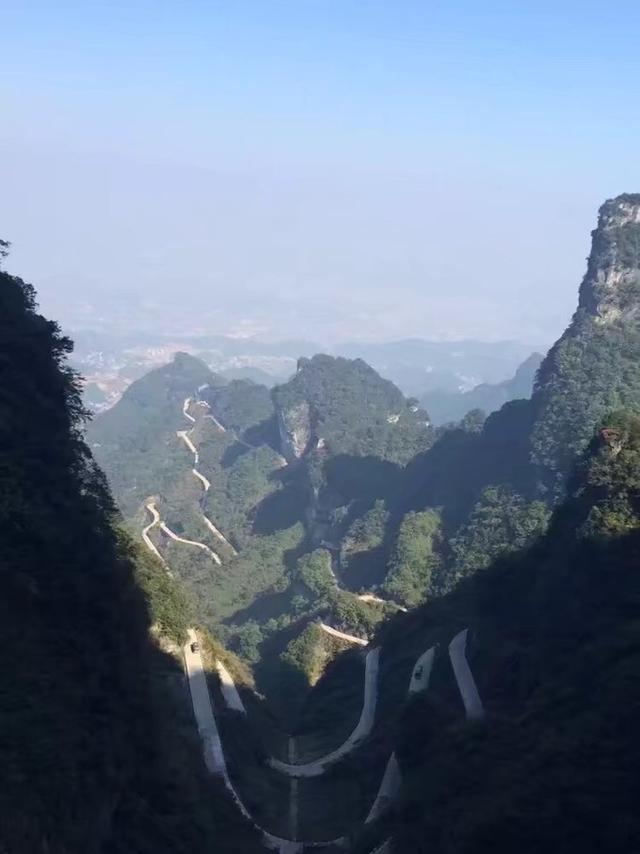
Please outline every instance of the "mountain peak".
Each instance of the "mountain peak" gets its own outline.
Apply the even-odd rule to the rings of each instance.
[[[623,194],[605,202],[600,208],[597,228],[592,233],[592,245],[586,274],[580,288],[579,307],[595,317],[601,323],[610,323],[637,308],[640,301],[640,194]]]

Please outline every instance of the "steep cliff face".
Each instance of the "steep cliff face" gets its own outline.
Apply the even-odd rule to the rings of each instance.
[[[0,693],[0,850],[20,854],[123,854],[129,852],[167,854],[179,851],[253,851],[252,834],[246,847],[233,843],[247,836],[221,783],[209,780],[190,732],[191,720],[179,665],[151,642],[148,632],[151,623],[180,643],[183,632],[183,602],[161,565],[142,556],[124,533],[113,526],[114,508],[110,494],[81,437],[82,417],[79,383],[65,361],[72,346],[54,323],[37,314],[33,287],[0,270],[0,667],[3,677]]]
[[[550,351],[540,369],[532,401],[534,425],[531,436],[531,460],[537,468],[538,487],[552,496],[560,496],[567,477],[578,455],[587,445],[593,427],[607,410],[622,406],[635,408],[640,405],[640,247],[640,195],[626,194],[606,202],[601,208],[597,227],[592,233],[592,245],[586,273],[581,285],[578,308],[567,330]]]
[[[591,315],[600,323],[612,323],[627,314],[637,312],[640,286],[640,194],[625,194],[605,203],[600,209],[598,226],[592,233],[592,247],[588,262],[587,272],[580,288],[579,308]]]
[[[312,438],[311,413],[310,405],[305,399],[286,408],[278,409],[277,416],[282,455],[290,462],[302,457]]]
[[[445,590],[462,575],[469,575],[488,565],[489,560],[508,551],[519,538],[515,529],[538,533],[545,521],[541,501],[550,507],[562,501],[573,470],[606,413],[623,407],[639,412],[640,406],[640,195],[623,195],[602,205],[576,311],[570,325],[541,364],[531,400],[513,400],[487,418],[482,429],[450,430],[442,434],[430,450],[407,466],[407,476],[400,494],[407,499],[401,511],[441,508],[449,552],[458,552],[456,561],[445,560],[442,581]]]

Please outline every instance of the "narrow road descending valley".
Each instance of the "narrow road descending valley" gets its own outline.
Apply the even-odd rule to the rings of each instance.
[[[197,635],[193,629],[188,629],[188,640],[183,649],[184,658],[191,696],[194,714],[199,732],[203,742],[205,760],[208,770],[212,773],[227,777],[227,770],[219,734],[212,708],[205,674],[200,653],[192,648],[193,644],[197,643]],[[238,802],[243,814],[248,816],[242,804]]]
[[[484,708],[472,673],[466,657],[466,645],[469,630],[465,629],[455,636],[449,646],[449,654],[453,670],[465,709],[467,719],[473,719],[478,720],[484,717]]]
[[[397,797],[399,793],[401,785],[401,775],[399,765],[394,751],[389,758],[377,796],[365,820],[365,825],[377,819]]]
[[[221,660],[217,658],[216,663],[216,669],[220,679],[222,695],[226,705],[230,709],[246,715],[246,709],[235,684],[233,678]]]
[[[186,418],[195,424],[196,420],[193,416],[191,416],[188,410],[191,402],[191,398],[187,397],[183,404],[183,413]]]
[[[301,779],[318,777],[363,743],[370,735],[374,726],[378,701],[380,648],[364,650],[363,700],[359,718],[352,732],[343,743],[323,756],[308,762],[300,762],[296,752],[296,742],[292,737],[288,741],[287,762],[270,756],[266,761],[269,766],[290,778],[288,823],[283,830],[290,839],[275,836],[262,828],[252,817],[231,780],[199,650],[191,648],[197,638],[195,630],[189,629],[189,642],[184,647],[184,659],[195,719],[202,740],[204,761],[210,773],[220,776],[240,812],[262,836],[266,846],[283,854],[297,854],[307,848],[346,844],[344,839],[321,842],[299,842],[299,788],[307,799],[305,787],[311,785],[314,793],[316,786]],[[204,493],[201,499],[202,518],[211,534],[236,555],[234,548],[204,512],[205,498],[211,487],[211,481],[199,470],[200,460],[198,448],[194,441],[194,429],[202,418],[210,419],[221,432],[225,432],[224,426],[209,412],[203,416],[203,410],[210,407],[202,401],[186,398],[182,408],[183,416],[195,426],[176,432],[177,437],[193,456],[192,472],[203,487]],[[467,629],[453,637],[448,649],[452,667],[468,719],[483,718],[484,709],[466,657]],[[392,752],[386,765],[376,797],[364,821],[369,824],[379,818],[397,797],[401,783],[401,775],[396,753]],[[222,562],[220,556],[204,543],[184,538],[172,531],[161,517],[154,499],[150,498],[145,505],[153,520],[142,531],[142,537],[148,549],[167,567],[166,562],[150,538],[150,533],[156,526],[171,540],[205,551],[219,566]],[[421,654],[414,664],[407,689],[407,697],[428,690],[436,649],[432,647]],[[219,659],[215,664],[220,681],[221,696],[226,707],[245,717],[247,712],[230,672]],[[321,630],[332,637],[364,648],[368,646],[368,640],[343,632],[320,621]],[[381,605],[384,601],[372,593],[362,593],[357,596],[362,601]],[[244,790],[246,769],[233,767],[234,773]],[[388,841],[379,850],[388,850]],[[282,821],[282,813],[276,821]]]
[[[435,654],[435,647],[431,647],[419,657],[414,666],[411,677],[408,690],[409,695],[427,690],[429,685]]]
[[[212,706],[201,656],[198,648],[193,649],[192,645],[197,643],[197,635],[193,629],[189,629],[187,642],[183,648],[184,661],[190,690],[194,714],[203,745],[205,764],[210,772],[222,777],[226,787],[241,813],[262,836],[266,846],[283,854],[298,854],[306,847],[323,847],[329,845],[343,845],[345,840],[341,839],[324,842],[301,842],[276,836],[266,831],[255,822],[239,796],[230,778],[215,717]],[[292,807],[297,825],[297,802]]]
[[[345,755],[370,734],[373,727],[377,697],[377,682],[379,658],[379,649],[370,650],[365,661],[365,693],[360,720],[350,737],[340,748],[312,763],[296,764],[295,739],[289,738],[288,764],[272,759],[268,761],[270,765],[291,777],[289,801],[289,822],[291,839],[287,840],[264,831],[251,817],[230,780],[199,651],[194,652],[191,646],[198,639],[195,630],[189,629],[189,642],[184,647],[185,662],[197,725],[202,738],[205,761],[210,772],[223,777],[226,785],[241,812],[263,836],[266,846],[277,849],[282,854],[295,854],[306,848],[322,847],[331,844],[342,847],[348,842],[345,837],[328,842],[298,842],[298,778],[318,776],[325,772],[326,767]],[[365,819],[365,825],[380,817],[397,797],[401,783],[400,767],[393,752],[387,763],[377,795]],[[435,651],[433,647],[425,651],[415,662],[406,696],[428,689]],[[231,675],[219,660],[216,665],[221,678],[223,698],[227,706],[238,711],[245,711]],[[388,840],[379,850],[387,851],[391,848]]]
[[[160,521],[160,529],[171,539],[177,542],[198,548],[208,554],[213,559],[216,564],[221,565],[221,560],[219,556],[205,544],[200,542],[187,539],[178,535],[169,528],[164,521]]]
[[[378,696],[379,648],[365,650],[362,709],[356,725],[347,739],[336,749],[311,762],[298,762],[295,739],[289,739],[288,763],[270,757],[267,764],[289,777],[289,823],[285,832],[292,838],[286,839],[272,834],[262,828],[252,817],[231,780],[199,650],[191,648],[197,638],[195,631],[190,628],[188,642],[183,649],[185,667],[195,719],[202,740],[204,761],[209,772],[222,778],[239,811],[262,836],[266,846],[283,854],[297,854],[305,849],[330,845],[344,847],[346,839],[339,839],[323,842],[298,842],[298,800],[299,788],[305,785],[300,779],[320,776],[331,766],[359,746],[371,733],[374,726]],[[168,570],[167,563],[151,539],[150,532],[157,527],[171,540],[203,551],[219,566],[222,562],[220,556],[204,543],[182,537],[173,531],[162,518],[156,504],[157,498],[149,497],[145,505],[152,521],[142,530],[142,538],[147,548]],[[183,416],[195,426],[176,433],[178,440],[183,443],[193,456],[192,472],[202,485],[206,496],[212,484],[199,469],[200,458],[193,434],[194,428],[202,417],[211,419],[222,433],[225,429],[212,414],[202,415],[202,408],[196,414],[195,407],[205,403],[186,397],[182,409]],[[393,753],[385,770],[378,794],[367,817],[369,821],[383,811],[394,796],[399,782],[399,768]],[[241,715],[246,715],[246,709],[232,677],[222,661],[217,660],[215,665],[220,681],[221,696],[226,706]],[[409,691],[427,690],[434,650],[428,650],[416,663],[411,678],[413,687]],[[367,647],[367,640],[320,623],[322,631],[335,638],[362,647]],[[209,531],[235,554],[235,549],[203,511],[202,517]],[[376,595],[364,593],[359,596],[365,602],[383,602]]]
[[[335,750],[316,760],[302,764],[286,763],[274,758],[269,758],[269,764],[274,768],[290,776],[301,777],[312,777],[322,775],[328,766],[335,763],[350,752],[371,733],[375,719],[375,713],[377,701],[379,658],[380,648],[375,648],[367,652],[365,660],[364,689],[363,705],[359,721],[349,737]]]
[[[199,480],[203,487],[205,494],[208,493],[211,487],[211,483],[205,475],[198,470],[199,460],[199,453],[190,436],[191,431],[177,431],[176,436],[183,441],[194,456],[194,466],[192,470],[193,475]],[[203,512],[203,520],[211,532],[223,543],[227,546],[234,556],[237,556],[237,551],[227,539],[208,517]],[[183,412],[185,416],[196,424],[196,419],[189,412],[189,408],[192,398],[186,398],[183,405]],[[221,431],[225,432],[225,428],[214,419],[213,420]],[[202,401],[196,401],[200,404],[208,408],[208,404]],[[208,418],[213,416],[204,416]]]
[[[158,550],[149,537],[149,533],[154,527],[160,523],[160,516],[153,503],[147,503],[146,506],[147,511],[152,515],[152,521],[142,530],[142,537],[145,544],[150,551],[160,560],[162,564],[166,566],[166,562]]]
[[[320,621],[319,626],[324,632],[339,639],[365,647],[368,645],[368,641],[353,635],[342,632]]]

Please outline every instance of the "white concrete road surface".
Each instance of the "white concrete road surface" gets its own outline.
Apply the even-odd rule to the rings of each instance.
[[[449,646],[449,655],[456,680],[463,702],[467,719],[482,719],[484,715],[484,708],[472,673],[466,657],[466,648],[468,629],[465,629],[454,637]]]
[[[392,753],[388,761],[377,796],[365,820],[365,824],[369,823],[379,817],[397,797],[399,793],[401,784],[401,776],[398,762],[395,753]]]
[[[368,645],[368,641],[358,637],[337,630],[330,626],[321,622],[319,625],[322,630],[334,637],[365,647]]]
[[[146,504],[147,511],[152,515],[152,521],[142,530],[142,537],[145,544],[150,551],[166,566],[166,562],[158,550],[149,537],[149,533],[160,521],[160,517],[158,512],[153,503],[150,502]]]
[[[213,534],[230,549],[234,556],[238,554],[237,550],[233,546],[213,523],[207,517],[203,515],[203,519],[206,525]]]
[[[190,431],[176,431],[177,437],[183,441],[194,456],[194,466],[191,473],[200,481],[205,493],[208,493],[211,487],[211,483],[205,475],[197,469],[199,462],[199,453],[195,445],[190,437]],[[212,522],[203,513],[203,520],[211,532],[232,551],[233,555],[237,555],[237,551]],[[187,418],[194,422],[197,420],[187,412],[191,399],[188,397],[183,406],[183,412]],[[202,401],[197,401],[199,405],[209,408],[209,405]],[[224,432],[224,428],[216,422],[217,426]]]
[[[220,679],[222,695],[226,705],[230,709],[246,715],[246,709],[231,675],[223,663],[219,658],[216,662],[216,669]]]
[[[221,565],[221,560],[218,555],[205,544],[197,541],[193,541],[179,536],[168,527],[164,521],[160,521],[160,529],[173,540],[177,542],[195,547],[205,552],[213,559],[216,564]]]
[[[198,452],[189,435],[189,431],[177,431],[176,433],[177,437],[181,439],[187,446],[189,450],[193,453],[194,457],[194,461],[197,466],[199,460],[199,456]]]
[[[409,694],[417,693],[428,689],[435,653],[435,648],[431,647],[417,659],[412,672],[408,690]]]
[[[192,470],[193,475],[200,481],[202,485],[205,492],[208,492],[211,486],[210,481],[200,472],[194,467]]]
[[[200,652],[193,650],[191,645],[197,642],[197,635],[193,629],[188,630],[188,641],[183,649],[186,671],[188,677],[194,715],[203,743],[205,761],[209,772],[227,777],[227,771],[221,742],[211,704],[207,683]]]
[[[293,840],[278,837],[264,830],[253,820],[234,787],[229,775],[219,734],[213,711],[200,652],[192,650],[191,645],[197,641],[197,635],[193,629],[189,629],[187,642],[183,648],[183,652],[195,718],[203,744],[205,763],[210,772],[222,777],[226,787],[240,812],[262,836],[266,846],[283,854],[298,854],[306,847],[319,847],[330,843],[303,843]],[[334,840],[340,843],[344,840]]]
[[[371,733],[375,719],[375,713],[377,701],[379,658],[380,649],[376,648],[368,652],[365,659],[364,692],[362,709],[358,723],[348,738],[335,750],[314,761],[302,764],[286,763],[274,758],[269,758],[269,764],[274,768],[289,776],[302,777],[314,777],[323,774],[327,766],[335,763],[350,752]]]
[[[186,418],[191,422],[195,423],[196,419],[189,414],[189,407],[191,402],[191,398],[186,398],[183,404],[183,413]]]

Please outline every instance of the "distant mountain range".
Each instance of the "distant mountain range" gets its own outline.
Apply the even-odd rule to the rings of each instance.
[[[544,357],[538,353],[533,353],[519,366],[514,376],[499,383],[482,383],[467,391],[448,391],[438,388],[424,394],[420,397],[421,404],[428,412],[433,424],[437,426],[447,423],[459,421],[471,410],[481,410],[487,415],[501,408],[503,404],[513,400],[530,398],[536,374]]]
[[[329,350],[316,343],[302,340],[262,341],[256,338],[232,338],[218,335],[183,337],[142,334],[115,335],[84,330],[73,334],[77,341],[72,363],[87,380],[86,400],[90,408],[101,409],[115,402],[129,383],[153,367],[166,363],[177,352],[186,352],[199,358],[217,373],[230,379],[250,379],[269,386],[284,382],[295,372],[298,359],[322,352],[350,358],[362,358],[382,376],[394,382],[406,395],[420,398],[432,392],[444,395],[464,393],[481,384],[498,384],[512,377],[517,368],[531,353],[532,347],[515,342],[482,342],[472,341],[440,342],[412,339],[383,343],[346,342]],[[501,394],[492,397],[499,402]]]

